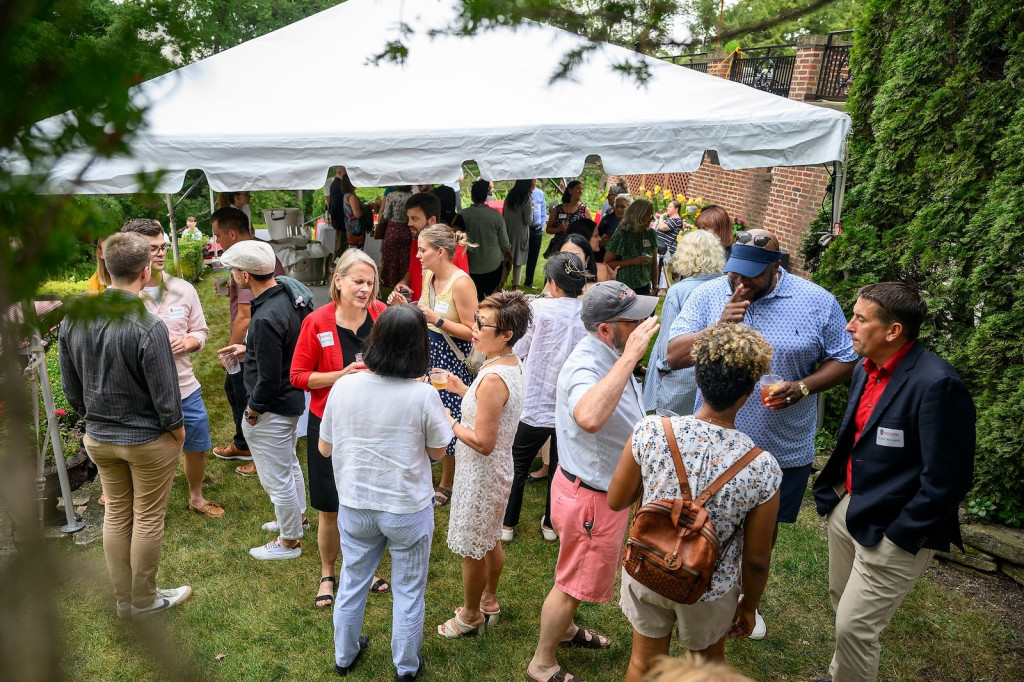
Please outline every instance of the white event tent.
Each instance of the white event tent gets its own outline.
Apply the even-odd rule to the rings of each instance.
[[[343,164],[357,187],[456,180],[465,161],[475,161],[486,179],[578,176],[588,155],[599,155],[608,174],[695,171],[706,150],[714,150],[723,169],[841,163],[851,119],[843,113],[797,102],[604,43],[565,79],[550,81],[564,55],[587,42],[579,36],[539,23],[480,31],[474,36],[430,35],[430,29],[443,27],[455,17],[450,0],[351,0],[303,20],[135,87],[134,100],[146,109],[145,126],[132,140],[130,156],[109,160],[80,156],[63,157],[52,167],[50,191],[81,193],[127,193],[139,190],[138,172],[165,172],[155,190],[164,194],[180,190],[188,169],[202,169],[215,191],[321,188],[331,165]],[[405,64],[369,62],[390,40],[401,40],[409,49]],[[624,62],[645,63],[651,78],[644,86],[613,68]],[[38,124],[43,131],[61,124],[59,116]],[[403,36],[399,25],[407,24],[415,33]]]

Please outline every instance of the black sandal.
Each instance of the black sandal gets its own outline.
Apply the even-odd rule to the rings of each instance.
[[[329,581],[332,583],[332,594],[321,595],[315,596],[314,604],[317,608],[321,608],[329,606],[333,604],[334,600],[333,590],[337,580],[332,576],[325,576],[320,579],[319,584]]]
[[[434,500],[434,507],[442,507],[447,505],[450,501],[452,490],[444,487],[438,486],[433,490],[435,491]]]

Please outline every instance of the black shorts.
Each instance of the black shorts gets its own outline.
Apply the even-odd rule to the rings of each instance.
[[[811,470],[811,463],[804,466],[781,469],[783,476],[780,488],[780,505],[777,518],[777,523],[795,523],[797,518],[804,494],[806,490]]]

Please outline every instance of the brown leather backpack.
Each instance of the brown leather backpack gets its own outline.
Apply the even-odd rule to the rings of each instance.
[[[717,567],[721,550],[719,540],[705,507],[705,502],[763,451],[755,446],[715,480],[695,501],[692,497],[686,472],[669,418],[663,417],[662,422],[675,467],[682,496],[673,500],[655,500],[639,508],[641,496],[634,507],[634,516],[622,564],[627,573],[637,581],[660,595],[682,604],[694,604],[704,594]]]

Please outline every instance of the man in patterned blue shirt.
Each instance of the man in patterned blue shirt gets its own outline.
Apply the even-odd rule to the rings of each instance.
[[[762,403],[760,387],[755,390],[736,416],[736,427],[777,458],[783,472],[778,523],[795,523],[811,469],[817,420],[817,393],[849,380],[857,357],[847,333],[845,315],[834,296],[818,285],[789,273],[781,267],[781,253],[777,236],[761,229],[737,233],[737,242],[724,269],[728,276],[703,284],[692,293],[671,326],[667,358],[672,370],[692,366],[691,350],[694,340],[709,326],[719,321],[742,323],[760,332],[775,349],[771,372],[785,379]],[[766,630],[759,613],[752,639],[763,639]],[[695,409],[702,403],[699,393]]]

